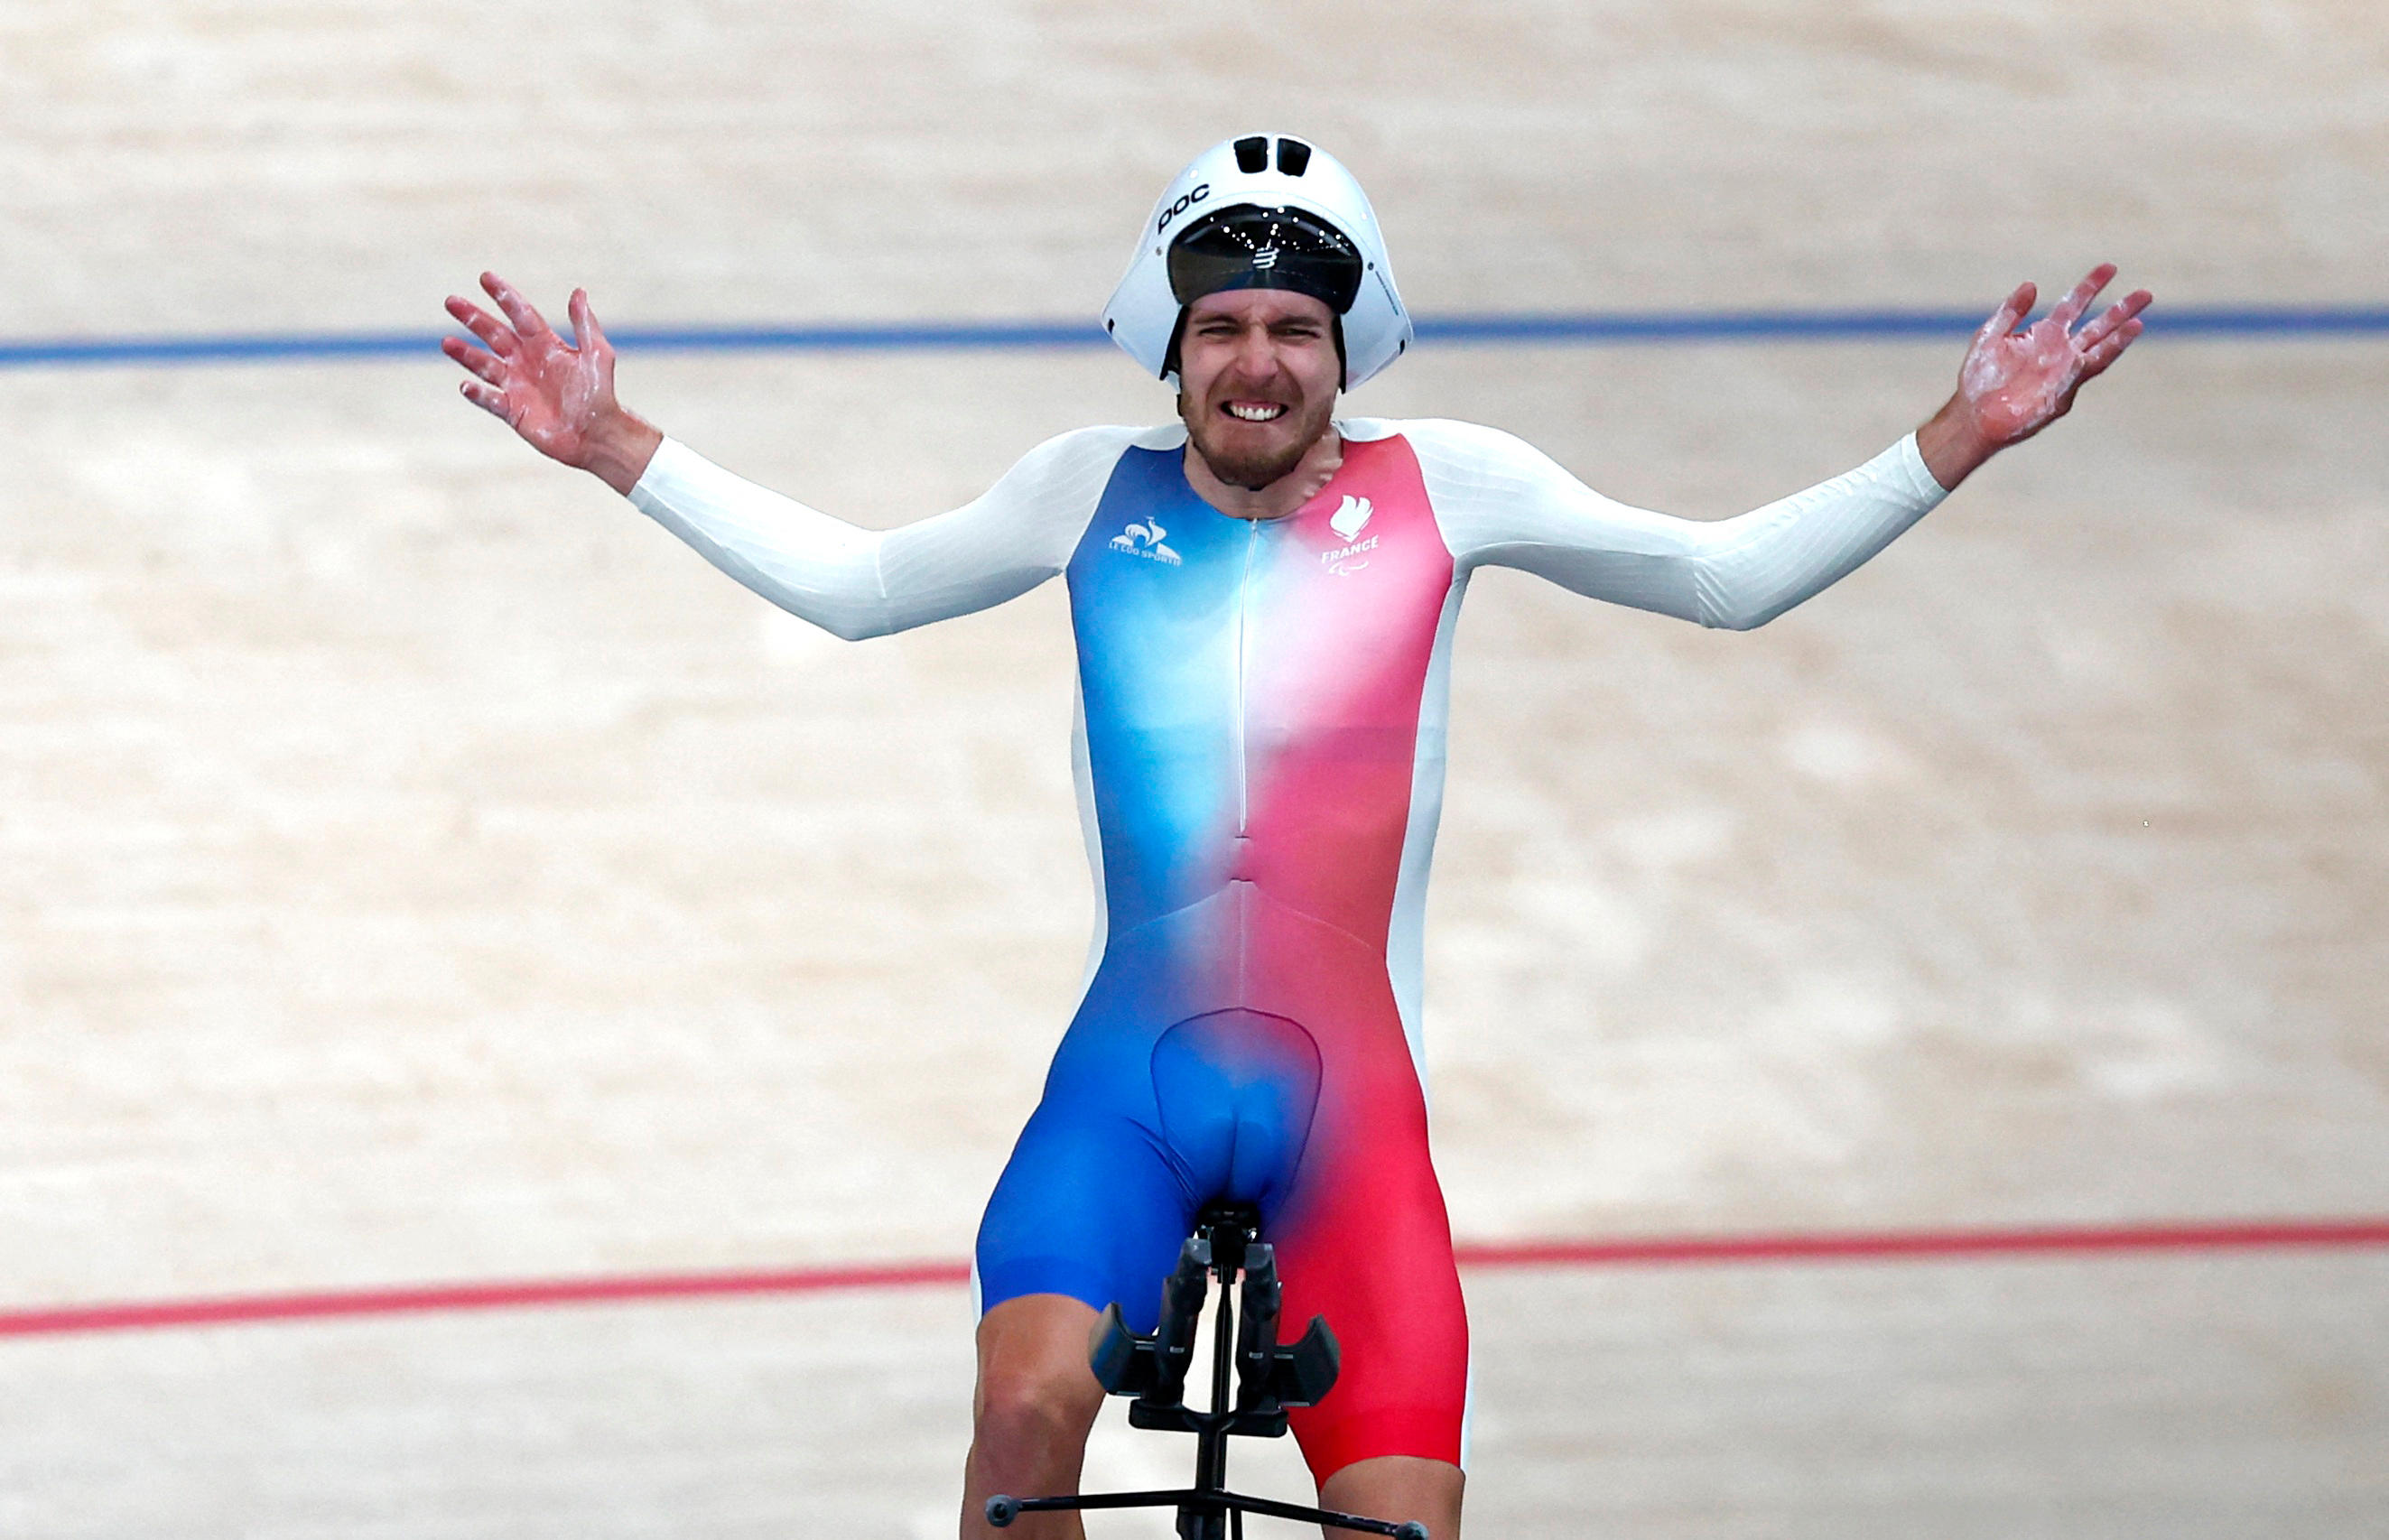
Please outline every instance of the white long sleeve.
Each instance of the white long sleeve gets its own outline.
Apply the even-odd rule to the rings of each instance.
[[[1533,572],[1580,593],[1715,627],[1746,630],[1765,623],[1853,571],[1939,503],[1946,494],[1926,469],[1911,435],[1859,468],[1740,516],[1715,522],[1691,521],[1622,504],[1595,493],[1547,456],[1507,433],[1458,421],[1426,420],[1393,424],[1416,452],[1445,540],[1461,568],[1497,564]]]
[[[888,531],[866,530],[738,477],[668,439],[629,495],[633,504],[695,548],[712,565],[775,605],[849,640],[880,635],[992,606],[1028,592],[1063,570],[1093,513],[1119,453],[1140,436],[1136,428],[1090,428],[1060,436],[1031,450],[984,495],[961,508]]]

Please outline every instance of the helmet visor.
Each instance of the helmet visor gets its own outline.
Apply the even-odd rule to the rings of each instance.
[[[1232,289],[1268,288],[1293,290],[1319,299],[1339,316],[1349,311],[1359,292],[1365,269],[1356,247],[1341,232],[1314,216],[1295,209],[1240,205],[1218,210],[1191,224],[1168,251],[1168,268],[1172,294],[1182,307],[1207,295]]]

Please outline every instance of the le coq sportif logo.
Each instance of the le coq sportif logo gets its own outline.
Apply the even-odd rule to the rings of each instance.
[[[1172,566],[1182,565],[1182,556],[1162,541],[1167,531],[1156,519],[1144,522],[1130,522],[1120,534],[1112,538],[1109,543],[1111,549]]]

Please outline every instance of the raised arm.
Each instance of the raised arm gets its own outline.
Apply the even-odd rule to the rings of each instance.
[[[1747,630],[1764,623],[1854,570],[1944,497],[1910,438],[1851,472],[1734,518],[1713,522],[1684,519],[1616,503],[1592,490],[1547,456],[1508,434],[1473,425],[1437,422],[1406,425],[1447,543],[1462,568],[1501,565],[1532,572],[1584,595],[1719,628]]]
[[[1463,566],[1498,564],[1532,571],[1581,593],[1716,627],[1750,630],[1829,587],[1880,551],[1995,452],[2030,437],[2069,410],[2081,385],[2111,365],[2140,332],[2149,294],[2138,291],[2085,327],[2081,320],[2115,269],[2104,265],[2089,275],[2047,318],[2020,332],[2036,290],[2022,285],[1974,337],[1951,401],[1915,433],[1848,473],[1736,517],[1714,522],[1686,520],[1621,504],[1592,491],[1547,457],[1507,434],[1459,423],[1421,423],[1405,428],[1419,456],[1447,542]]]
[[[890,531],[865,530],[735,477],[671,439],[619,403],[614,391],[615,354],[581,290],[569,301],[578,344],[564,340],[512,286],[487,273],[481,283],[505,315],[503,321],[461,297],[450,296],[446,308],[483,346],[445,338],[443,350],[470,374],[461,391],[552,459],[597,476],[729,575],[779,606],[850,640],[876,635],[990,606],[1034,588],[1065,566],[1131,430],[1090,429],[1055,439],[1029,452],[985,495],[962,508]]]
[[[1032,449],[983,496],[956,510],[887,531],[866,530],[734,476],[672,440],[664,440],[631,494],[632,502],[730,576],[771,602],[850,641],[879,635],[993,606],[1027,592],[1064,570],[1094,510],[1114,465],[1134,430],[1093,427],[1065,435]]]

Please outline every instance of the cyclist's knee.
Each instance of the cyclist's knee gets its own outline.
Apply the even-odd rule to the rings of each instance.
[[[975,1417],[978,1440],[995,1445],[1082,1441],[1105,1397],[1088,1364],[1088,1338],[1096,1314],[1081,1303],[1058,1296],[1034,1296],[996,1306],[982,1325]]]
[[[1082,1368],[1078,1377],[1030,1369],[1000,1371],[981,1376],[976,1409],[976,1431],[980,1441],[997,1444],[1030,1443],[1039,1445],[1066,1444],[1083,1439],[1100,1408],[1104,1394]]]
[[[1003,1369],[982,1374],[977,1398],[973,1442],[976,1453],[991,1470],[1041,1470],[1050,1481],[1060,1481],[1078,1470],[1086,1439],[1101,1406],[1103,1392],[1081,1365],[1076,1376],[1029,1368]]]

